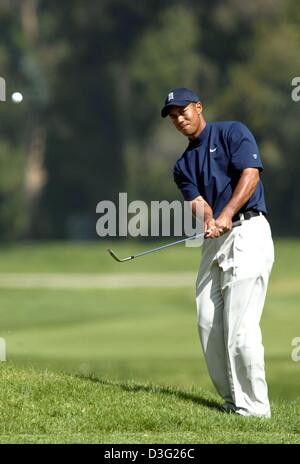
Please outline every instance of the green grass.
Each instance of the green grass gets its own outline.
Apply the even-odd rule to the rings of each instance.
[[[103,379],[78,377],[50,372],[37,372],[31,368],[21,369],[11,363],[0,367],[0,400],[1,408],[0,443],[164,443],[300,443],[300,407],[298,402],[274,402],[273,407],[273,419],[246,418],[220,413],[220,401],[215,395],[198,388],[180,388],[158,386],[150,383],[124,382],[113,382]]]
[[[196,271],[202,250],[198,247],[194,248],[188,248],[183,245],[179,245],[174,248],[149,255],[124,264],[120,264],[114,261],[107,252],[107,248],[111,248],[122,257],[124,257],[165,244],[172,242],[174,240],[166,238],[163,242],[152,241],[126,240],[124,242],[100,240],[92,243],[79,242],[76,244],[68,242],[56,242],[44,244],[31,243],[8,246],[1,246],[0,251],[0,272],[45,273],[51,272],[64,273],[106,273],[116,272],[120,273],[153,272],[170,272],[173,268],[173,272],[184,271]]]
[[[106,248],[113,248],[120,256],[124,257],[168,243],[174,240],[167,238],[162,242],[134,240],[114,241],[108,241],[101,239],[97,242],[87,243],[83,242],[73,243],[69,242],[29,243],[22,243],[15,245],[1,245],[0,250],[0,273],[6,272],[31,273],[47,273],[51,272],[62,273],[109,273],[116,272],[120,273],[153,272],[182,272],[187,271],[192,272],[197,270],[201,254],[201,248],[186,247],[181,244],[123,264],[117,263],[108,255]],[[276,250],[276,264],[273,271],[273,277],[286,279],[287,276],[300,279],[300,268],[297,260],[300,256],[300,240],[294,239],[275,240]]]
[[[193,280],[188,287],[176,288],[57,289],[41,289],[1,288],[1,315],[0,336],[6,339],[8,363],[0,365],[1,378],[0,395],[4,395],[0,401],[2,424],[0,434],[3,442],[83,442],[132,443],[139,442],[168,443],[216,442],[296,442],[296,428],[299,434],[299,392],[300,364],[291,360],[292,339],[300,336],[300,266],[300,241],[276,241],[276,259],[262,321],[263,340],[265,348],[267,377],[274,416],[270,421],[223,416],[215,407],[208,407],[207,401],[219,406],[220,402],[215,394],[206,370],[197,335]],[[128,263],[120,264],[114,262],[105,251],[107,244],[102,242],[98,244],[30,244],[0,249],[0,273],[97,273],[120,274],[197,272],[200,249],[181,246]],[[148,247],[146,243],[116,243],[112,245],[123,257]],[[51,418],[53,395],[57,393],[59,384],[63,395],[58,396],[57,418]],[[72,401],[73,393],[80,407],[88,411],[85,424],[85,416]],[[90,408],[94,400],[97,413],[93,423]],[[70,394],[70,412],[63,407]],[[24,401],[21,413],[16,417],[17,406]],[[118,419],[123,404],[124,420]],[[102,396],[107,399],[108,404],[100,401]],[[10,401],[4,402],[5,394]],[[71,419],[68,425],[67,412]]]
[[[150,379],[160,382],[182,386],[194,384],[212,388],[205,367],[196,330],[196,320],[192,289],[144,289],[126,290],[62,291],[1,289],[2,308],[1,335],[6,339],[8,358],[20,363],[28,363],[71,371],[108,375],[117,380],[124,380],[134,378],[144,381]],[[270,295],[262,321],[262,327],[266,352],[266,368],[272,397],[295,398],[299,393],[299,377],[300,363],[293,362],[291,358],[291,342],[294,337],[299,336],[299,316],[297,306],[293,301],[288,304]]]

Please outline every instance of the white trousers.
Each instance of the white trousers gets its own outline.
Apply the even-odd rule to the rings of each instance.
[[[196,294],[198,329],[203,351],[210,376],[218,392],[225,402],[224,408],[246,416],[262,416],[267,417],[271,416],[264,366],[264,350],[260,327],[260,320],[266,295],[268,282],[274,259],[274,248],[269,223],[263,215],[243,221],[241,226],[236,227],[222,237],[204,240],[202,259],[196,285]]]

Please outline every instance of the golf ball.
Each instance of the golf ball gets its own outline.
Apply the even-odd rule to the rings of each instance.
[[[16,103],[21,103],[23,101],[23,97],[22,93],[18,92],[14,92],[11,97],[13,102]]]

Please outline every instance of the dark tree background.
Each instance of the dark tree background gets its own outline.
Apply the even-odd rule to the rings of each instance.
[[[181,198],[172,179],[172,165],[184,149],[185,141],[175,134],[168,121],[161,121],[160,108],[167,92],[175,86],[191,86],[198,92],[204,104],[206,118],[210,120],[239,119],[248,125],[258,140],[265,167],[263,177],[273,231],[277,234],[299,235],[300,219],[298,209],[300,164],[298,160],[300,103],[291,100],[291,80],[300,74],[300,14],[297,0],[253,0],[249,2],[234,0],[160,0],[97,0],[93,1],[75,0],[2,0],[0,4],[0,74],[7,82],[7,102],[0,102],[0,238],[4,239],[95,238],[96,204],[103,199],[117,200],[119,192],[128,192],[128,199],[155,200]],[[15,89],[24,93],[24,102],[18,106],[11,102],[10,95]]]

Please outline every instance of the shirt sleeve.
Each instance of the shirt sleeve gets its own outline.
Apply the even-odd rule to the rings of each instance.
[[[229,150],[231,159],[231,163],[235,170],[241,171],[247,168],[257,168],[261,171],[263,170],[263,166],[259,152],[257,144],[253,135],[250,131],[244,124],[235,121],[232,125],[229,131],[228,136]]]
[[[188,173],[184,172],[183,171],[177,162],[174,167],[173,173],[173,177],[175,182],[176,183],[178,188],[180,189],[183,196],[186,201],[191,201],[195,199],[196,197],[200,196],[199,190],[197,186],[189,176]]]

